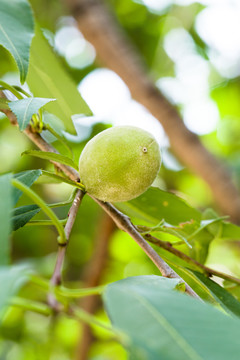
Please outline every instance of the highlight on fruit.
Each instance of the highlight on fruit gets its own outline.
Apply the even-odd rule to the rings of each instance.
[[[155,179],[159,171],[161,163],[161,156],[159,146],[153,135],[146,131],[136,127],[128,126],[117,126],[103,131],[91,139],[86,145],[81,154],[79,162],[79,170],[81,182],[84,184],[87,192],[100,200],[111,202],[121,202],[133,199],[145,192],[151,185]]]

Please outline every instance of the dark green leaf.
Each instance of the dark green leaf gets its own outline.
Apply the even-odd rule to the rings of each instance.
[[[13,266],[9,267],[5,266],[4,267],[0,267],[0,290],[1,288],[0,295],[0,323],[8,304],[11,297],[15,295],[19,290],[23,284],[27,281],[27,273],[29,272],[25,266]]]
[[[42,173],[43,172],[39,169],[35,170],[31,170],[18,173],[14,175],[14,179],[15,178],[23,183],[29,187],[35,182]],[[22,194],[22,192],[14,187],[13,194],[13,202],[15,206],[17,202]]]
[[[9,237],[11,230],[11,212],[13,204],[12,193],[11,179],[12,175],[10,174],[6,174],[0,176],[0,219],[0,262],[1,265],[5,265],[9,263],[10,255],[10,248]]]
[[[38,98],[23,98],[25,99],[18,100],[11,102],[7,103],[16,116],[19,126],[19,128],[21,131],[25,130],[31,119],[33,115],[37,113],[39,109],[48,103],[55,100],[56,99]]]
[[[72,159],[63,155],[51,152],[47,152],[34,150],[30,150],[25,152],[21,154],[24,155],[28,155],[33,156],[44,159],[52,161],[66,165],[74,168],[78,170],[78,166],[74,163]]]
[[[70,117],[75,114],[80,114],[91,115],[91,112],[78,91],[76,86],[72,80],[67,74],[61,65],[55,53],[54,54],[47,41],[44,37],[38,26],[34,37],[31,49],[31,58],[27,80],[28,85],[35,96],[53,98],[57,99],[57,101],[49,104],[46,106],[46,110],[55,115],[64,122],[66,130],[69,132],[76,133]]]
[[[117,203],[117,207],[129,216],[141,221],[143,221],[147,224],[152,225],[156,225],[163,219],[168,223],[173,225],[177,225],[184,222],[193,220],[199,222],[200,222],[201,218],[201,213],[196,210],[189,205],[183,200],[177,196],[171,193],[155,188],[151,187],[142,195],[137,198],[130,201],[121,203]]]
[[[226,290],[215,282],[210,279],[199,272],[193,271],[194,275],[204,284],[205,284],[210,291],[211,293],[218,302],[226,311],[234,314],[238,316],[240,316],[240,302],[235,298]]]
[[[40,210],[40,209],[37,205],[33,204],[34,205],[28,205],[19,207],[13,210],[12,223],[13,229],[14,231],[22,227],[31,220],[31,218],[37,214]]]
[[[21,84],[25,81],[27,75],[29,62],[30,50],[31,41],[34,34],[34,25],[32,13],[31,8],[27,0],[0,0],[0,44],[4,47],[11,53],[15,60],[18,66],[20,73]]]
[[[224,360],[228,359],[235,360],[239,359],[240,345],[239,341],[240,321],[236,318],[231,318],[210,305],[203,303],[184,294],[172,290],[171,286],[165,287],[166,282],[172,284],[170,279],[154,276],[139,276],[118,281],[107,286],[104,296],[104,302],[113,325],[126,333],[130,339],[129,349],[133,359],[138,360],[157,360],[161,359],[168,360],[208,360],[213,359]]]

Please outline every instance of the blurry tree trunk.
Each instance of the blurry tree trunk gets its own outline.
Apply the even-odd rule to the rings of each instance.
[[[86,268],[83,276],[84,278],[84,287],[94,287],[99,285],[104,271],[108,255],[108,249],[109,241],[116,227],[113,221],[108,215],[104,213],[100,219],[99,223],[97,227],[97,233],[95,241],[95,248],[91,259]],[[82,334],[78,348],[77,353],[76,360],[87,360],[90,348],[94,340],[90,326],[84,322],[82,330]],[[97,310],[100,301],[99,297],[95,296],[88,296],[81,301],[81,307],[88,312],[92,314]]]
[[[119,26],[110,12],[101,0],[65,0],[73,15],[76,18],[79,28],[87,40],[92,43],[96,50],[99,62],[103,65],[116,72],[123,80],[129,88],[134,99],[146,107],[160,122],[169,138],[173,150],[176,156],[188,167],[199,176],[203,178],[210,188],[217,204],[223,213],[230,215],[233,221],[240,222],[240,196],[226,168],[211,154],[207,150],[202,144],[197,136],[187,129],[176,109],[172,106],[155,86],[149,77],[139,55]]]

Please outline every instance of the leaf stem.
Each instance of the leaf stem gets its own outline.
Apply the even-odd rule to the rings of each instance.
[[[72,150],[60,135],[48,124],[45,124],[44,122],[43,129],[43,130],[47,130],[48,131],[58,139],[68,151],[70,153],[72,160],[74,157],[74,155]]]
[[[32,220],[34,221],[30,221],[25,225],[28,226],[49,226],[54,225],[53,221],[51,220]],[[59,219],[59,222],[63,225],[65,225],[67,221],[67,217],[66,219]]]
[[[19,99],[23,99],[23,97],[20,93],[19,95],[19,91],[15,90],[17,89],[7,83],[1,80],[0,81],[0,85],[1,85],[7,90],[8,90]]]
[[[17,188],[23,192],[37,204],[45,213],[52,221],[59,233],[59,236],[58,241],[60,245],[66,244],[66,238],[63,226],[53,211],[47,205],[35,192],[25,185],[16,179],[12,179],[11,181],[13,186]]]
[[[10,300],[10,304],[9,305],[21,308],[22,309],[31,311],[36,312],[43,315],[48,316],[52,314],[52,310],[48,305],[31,300],[19,297],[14,297]]]
[[[104,286],[100,286],[91,288],[77,289],[70,289],[62,286],[55,288],[55,293],[58,295],[63,296],[69,298],[78,298],[85,297],[93,295],[101,295],[104,289]]]

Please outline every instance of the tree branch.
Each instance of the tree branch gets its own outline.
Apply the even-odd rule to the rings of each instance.
[[[163,260],[157,253],[147,242],[136,229],[129,219],[126,215],[122,213],[111,204],[106,202],[101,201],[89,195],[96,201],[113,220],[117,224],[118,228],[129,234],[137,243],[143,250],[146,254],[153,262],[160,271],[162,276],[170,278],[177,278],[181,280],[185,285],[186,292],[193,297],[200,298],[183,279]]]
[[[224,214],[230,215],[233,221],[240,222],[240,198],[239,193],[232,181],[228,170],[211,154],[207,150],[202,144],[197,136],[188,130],[177,111],[164,97],[155,86],[153,82],[150,78],[141,58],[133,45],[129,41],[117,23],[107,7],[105,7],[102,0],[64,0],[71,12],[76,19],[79,28],[87,40],[92,43],[96,50],[100,63],[117,73],[123,80],[129,88],[133,97],[150,111],[155,118],[161,123],[169,138],[173,150],[176,156],[187,166],[198,175],[203,178],[210,188],[216,202]]]
[[[62,281],[62,269],[69,240],[72,229],[77,215],[78,210],[84,195],[84,193],[79,189],[76,194],[73,202],[68,214],[68,219],[64,229],[67,242],[58,246],[58,250],[56,262],[53,274],[50,281],[51,287],[55,288],[53,287],[60,285]],[[56,312],[59,311],[59,304],[53,294],[49,294],[48,298],[48,302],[52,309],[54,309]]]
[[[240,279],[237,278],[232,276],[218,271],[210,268],[200,263],[196,260],[190,257],[184,253],[177,249],[172,246],[174,245],[168,242],[164,241],[163,241],[155,237],[150,234],[147,234],[143,236],[150,242],[162,248],[188,263],[194,265],[196,268],[204,271],[205,275],[209,276],[213,276],[213,275],[218,277],[232,282],[238,284],[240,284]]]

